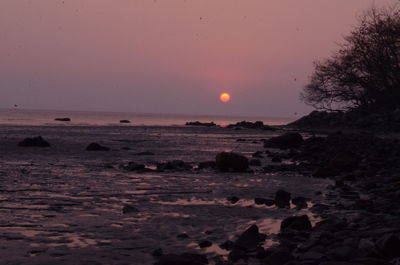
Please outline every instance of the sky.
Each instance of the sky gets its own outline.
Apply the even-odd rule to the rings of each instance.
[[[381,6],[399,2],[395,0],[193,0],[0,0],[0,108],[12,108],[16,103],[19,108],[40,109],[192,114],[291,117],[308,113],[312,109],[299,100],[299,95],[313,71],[313,61],[331,56],[337,48],[337,44],[357,23],[356,17],[372,5]],[[219,100],[219,95],[224,92],[231,94],[231,101],[224,103]]]

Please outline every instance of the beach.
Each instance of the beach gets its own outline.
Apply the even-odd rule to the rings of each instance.
[[[52,264],[55,260],[59,264],[124,264],[154,264],[153,252],[160,248],[166,253],[172,253],[189,251],[207,254],[212,265],[217,260],[227,260],[229,251],[221,249],[219,245],[234,238],[252,224],[257,224],[262,232],[268,235],[266,246],[278,244],[276,237],[282,219],[300,212],[292,205],[291,210],[255,204],[254,197],[273,198],[277,190],[284,189],[291,192],[293,197],[300,196],[310,198],[309,205],[327,201],[326,196],[316,195],[316,191],[323,191],[332,181],[324,179],[314,179],[291,172],[264,173],[263,166],[274,164],[265,153],[261,159],[261,166],[251,166],[251,172],[236,173],[232,172],[221,173],[211,168],[197,168],[200,162],[215,160],[216,154],[225,151],[235,151],[251,159],[254,152],[259,151],[264,152],[262,140],[278,135],[280,131],[267,131],[247,129],[237,130],[218,127],[160,126],[5,126],[1,127],[0,140],[1,212],[2,264]],[[40,135],[52,145],[45,148],[16,146],[24,138]],[[180,159],[190,166],[184,169],[157,170],[157,164]],[[84,149],[93,141],[110,148],[108,152],[91,152]],[[128,171],[123,166],[130,162],[145,164],[148,170],[141,172]],[[211,247],[200,249],[198,243],[202,240],[208,240],[213,243]],[[314,223],[321,219],[306,209],[302,209]],[[127,205],[136,209],[133,213],[124,214],[123,209]],[[234,204],[227,200],[231,196],[237,196],[240,200]]]

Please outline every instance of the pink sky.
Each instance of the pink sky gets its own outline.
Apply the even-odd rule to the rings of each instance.
[[[355,16],[374,3],[378,6],[395,3],[395,0],[188,0],[36,0],[0,0],[0,108],[12,107],[15,103],[24,108],[79,110],[123,111],[134,112],[269,116],[293,116],[294,111],[303,114],[312,110],[297,99],[312,70],[312,62],[330,55],[337,48],[336,44],[356,23]],[[228,103],[222,103],[217,99],[222,92],[229,92],[233,99]]]

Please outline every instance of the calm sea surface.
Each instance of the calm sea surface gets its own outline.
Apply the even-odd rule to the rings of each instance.
[[[48,110],[34,110],[12,109],[0,109],[0,125],[76,125],[92,126],[101,125],[119,125],[121,120],[129,120],[132,122],[127,126],[154,125],[164,126],[183,125],[189,121],[193,121],[208,122],[212,121],[219,125],[225,126],[229,124],[244,120],[249,121],[256,121],[260,120],[269,125],[281,125],[293,121],[293,118],[261,117],[236,117],[232,116],[228,117],[220,116],[207,116],[160,114],[123,113],[113,112],[64,111]],[[53,120],[56,118],[66,118],[70,118],[72,122],[62,122]]]

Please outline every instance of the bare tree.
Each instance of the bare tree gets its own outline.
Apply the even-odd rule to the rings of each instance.
[[[400,11],[397,6],[379,9],[372,7],[361,16],[358,24],[349,35],[345,37],[336,54],[327,60],[315,62],[315,71],[312,75],[309,84],[305,87],[301,96],[304,101],[318,109],[331,110],[346,110],[360,108],[369,110],[386,109],[393,109],[400,106]]]

